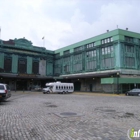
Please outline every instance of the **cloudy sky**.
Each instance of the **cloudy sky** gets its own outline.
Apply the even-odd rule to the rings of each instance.
[[[33,45],[42,47],[44,45],[46,49],[53,50],[69,45],[88,38],[104,33],[108,30],[113,30],[117,28],[117,26],[122,29],[129,28],[130,31],[139,32],[140,34],[140,0],[0,0],[0,16],[1,38],[2,40],[6,40],[18,38],[22,38],[24,37],[29,40],[33,43]],[[45,36],[44,44],[42,38]]]

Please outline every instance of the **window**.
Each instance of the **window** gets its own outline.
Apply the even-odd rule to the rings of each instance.
[[[60,53],[57,53],[56,55],[55,53],[55,57],[59,57],[60,55]]]
[[[125,48],[126,52],[130,53],[134,53],[134,46],[130,45],[126,45]]]
[[[106,47],[102,48],[101,52],[102,50],[102,55],[106,54],[110,54],[113,53],[114,48],[112,47],[114,46],[110,46]]]
[[[128,42],[133,43],[133,37],[125,36],[125,41]]]
[[[83,48],[85,47],[82,46],[74,48],[74,52],[80,51],[84,49]]]
[[[11,72],[12,66],[12,58],[5,57],[4,60],[4,71],[7,72]]]
[[[66,55],[70,53],[70,50],[67,50],[66,52],[65,50],[63,54]]]
[[[134,67],[135,65],[135,58],[133,57],[125,57],[126,61],[125,63],[127,67]]]
[[[87,70],[95,70],[96,68],[96,61],[95,60],[93,61],[87,61],[86,66]]]
[[[19,59],[18,64],[18,72],[21,73],[26,73],[27,69],[27,60],[25,59]]]
[[[77,61],[82,59],[82,54],[77,54],[79,55],[74,55],[74,60]]]
[[[93,42],[86,45],[87,50],[89,48],[91,48],[95,46],[95,43]]]
[[[86,56],[89,57],[96,57],[96,50],[92,50],[94,51],[90,51],[86,52]]]
[[[38,74],[39,72],[39,62],[35,61],[32,63],[32,73],[34,74]]]
[[[106,68],[104,69],[108,68],[106,69],[110,68],[113,68],[114,66],[114,57],[109,57],[107,58],[102,58],[102,68]]]
[[[74,64],[74,70],[75,72],[83,70],[82,69],[82,63],[76,63],[78,64]]]
[[[0,85],[0,90],[4,90],[4,85]]]

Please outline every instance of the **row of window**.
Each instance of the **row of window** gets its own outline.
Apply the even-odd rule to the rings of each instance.
[[[111,54],[114,50],[113,46],[110,46],[102,48],[102,55],[109,54]]]
[[[89,57],[96,57],[96,50],[92,50],[94,51],[90,51],[86,52],[86,56]]]
[[[101,40],[101,44],[105,44],[113,41],[113,38],[111,37],[107,38]]]
[[[114,57],[103,58],[103,56],[101,62],[101,67],[104,69],[114,68],[115,64]],[[97,66],[96,60],[89,60],[91,61],[87,61],[86,64],[86,70],[94,70],[98,67]],[[133,57],[125,57],[125,63],[126,67],[134,67],[135,65],[135,58]],[[82,69],[82,63],[77,63],[79,64],[74,64],[73,66],[73,70],[74,72],[81,71]],[[68,66],[64,66],[64,72],[70,72],[71,65],[66,65]],[[61,74],[60,68],[55,68],[56,72],[60,72]]]
[[[73,86],[56,86],[56,89],[61,89],[59,90],[68,89],[73,89]]]
[[[27,71],[27,60],[25,59],[19,59],[18,62],[18,72],[21,73],[26,73]],[[4,61],[4,71],[7,72],[11,72],[12,70],[12,58],[5,58]],[[39,62],[35,61],[33,61],[32,64],[32,73],[34,74],[38,74],[39,72]]]
[[[131,43],[133,43],[133,37],[125,36],[125,41]]]

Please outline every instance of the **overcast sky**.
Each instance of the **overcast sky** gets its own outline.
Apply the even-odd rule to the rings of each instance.
[[[29,40],[34,44],[32,45],[43,47],[43,42],[42,37],[45,37],[44,44],[45,48],[51,50],[55,50],[80,41],[106,32],[106,30],[113,30],[117,28],[117,26],[122,29],[128,28],[130,31],[139,32],[140,34],[140,0],[0,0],[0,16],[1,38],[2,40],[6,40],[18,38],[22,38],[24,37]]]

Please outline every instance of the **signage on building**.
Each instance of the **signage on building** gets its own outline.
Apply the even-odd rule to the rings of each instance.
[[[32,74],[18,74],[18,77],[36,77],[36,75]]]

